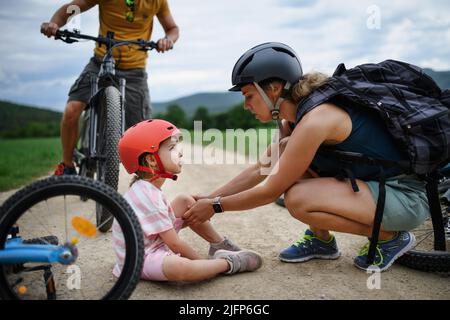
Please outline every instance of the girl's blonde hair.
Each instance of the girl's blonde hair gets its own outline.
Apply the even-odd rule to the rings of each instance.
[[[133,184],[139,180],[143,179],[147,179],[149,178],[148,175],[150,174],[142,171],[136,171],[138,172],[134,173],[129,186],[131,187]],[[146,160],[146,156],[150,154],[148,153],[143,153],[139,158],[139,164],[140,166],[149,167],[149,166]]]

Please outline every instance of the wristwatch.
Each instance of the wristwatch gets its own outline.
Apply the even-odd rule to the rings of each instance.
[[[220,213],[224,212],[224,211],[220,202],[221,197],[219,196],[217,196],[217,197],[213,199],[213,201],[212,205],[215,213]]]

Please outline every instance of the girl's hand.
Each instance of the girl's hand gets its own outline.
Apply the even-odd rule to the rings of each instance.
[[[201,199],[196,202],[185,214],[184,212],[183,219],[186,221],[188,225],[193,226],[203,223],[211,218],[214,214],[214,210],[212,204],[213,199]]]

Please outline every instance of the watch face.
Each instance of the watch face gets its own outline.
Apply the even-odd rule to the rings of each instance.
[[[221,205],[217,203],[215,203],[213,204],[213,208],[215,212],[215,213],[219,213],[223,212]]]

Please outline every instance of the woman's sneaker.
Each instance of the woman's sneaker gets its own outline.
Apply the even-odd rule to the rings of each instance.
[[[327,241],[322,240],[314,236],[314,233],[308,229],[305,233],[302,238],[292,245],[284,250],[279,254],[279,259],[284,262],[296,263],[299,262],[304,262],[308,261],[312,259],[320,259],[333,260],[339,258],[341,254],[338,249],[336,241],[334,235],[331,235],[331,239]]]
[[[415,235],[409,232],[403,231],[398,233],[392,240],[383,241],[379,241],[377,247],[376,247],[374,263],[371,265],[367,264],[367,259],[370,243],[366,244],[360,251],[358,255],[354,260],[355,266],[363,270],[376,269],[383,271],[387,270],[395,261],[397,259],[412,248],[415,243]]]
[[[220,250],[235,251],[241,251],[242,249],[231,241],[231,240],[226,237],[225,236],[223,241],[219,243],[211,243],[209,249],[208,256],[211,260],[212,259],[216,251]]]
[[[229,275],[242,272],[254,271],[258,269],[262,266],[262,257],[257,253],[253,251],[247,250],[235,251],[219,250],[214,253],[214,259],[226,259],[230,265],[230,269],[225,274]]]

